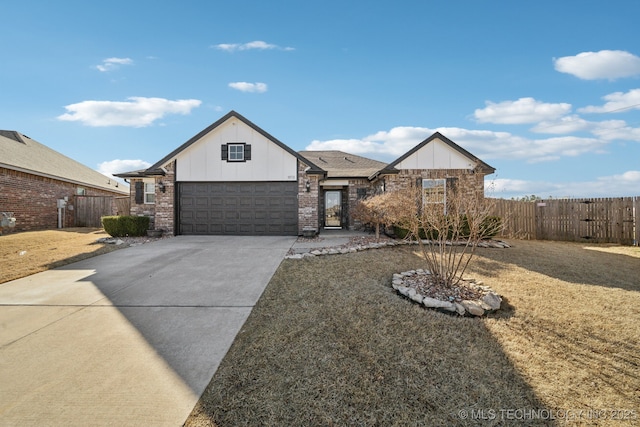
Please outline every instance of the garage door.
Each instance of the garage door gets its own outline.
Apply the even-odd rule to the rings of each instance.
[[[233,182],[229,183],[213,182],[178,182],[178,213],[179,233],[185,235],[298,235],[298,219],[297,182]]]

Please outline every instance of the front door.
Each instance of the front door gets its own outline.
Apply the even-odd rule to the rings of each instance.
[[[341,228],[342,207],[341,194],[340,190],[325,191],[325,227],[330,228]]]

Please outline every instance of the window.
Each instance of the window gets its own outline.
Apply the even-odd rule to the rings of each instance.
[[[229,144],[229,148],[228,161],[244,161],[244,145]]]
[[[221,159],[230,162],[243,162],[251,160],[251,145],[244,143],[229,143],[221,145]]]
[[[76,190],[76,194],[80,196],[82,196],[86,195],[86,191],[84,187],[77,187]]]
[[[446,179],[422,179],[423,204],[442,204],[444,209],[446,210]]]
[[[154,204],[155,202],[155,182],[144,182],[144,203],[147,204]]]

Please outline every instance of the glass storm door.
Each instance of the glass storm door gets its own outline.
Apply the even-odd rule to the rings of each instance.
[[[334,227],[341,228],[341,218],[342,214],[341,203],[341,191],[325,191],[325,227]]]

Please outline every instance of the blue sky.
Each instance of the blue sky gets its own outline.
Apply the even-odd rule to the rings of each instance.
[[[57,1],[0,2],[3,24],[0,28],[0,129],[16,130],[105,174],[138,169],[154,163],[229,111],[237,111],[293,149],[336,149],[390,162],[437,130],[497,169],[488,179],[494,196],[508,198],[534,194],[544,197],[640,196],[640,2],[633,0],[589,1],[373,1],[122,1],[96,2],[63,0]]]

